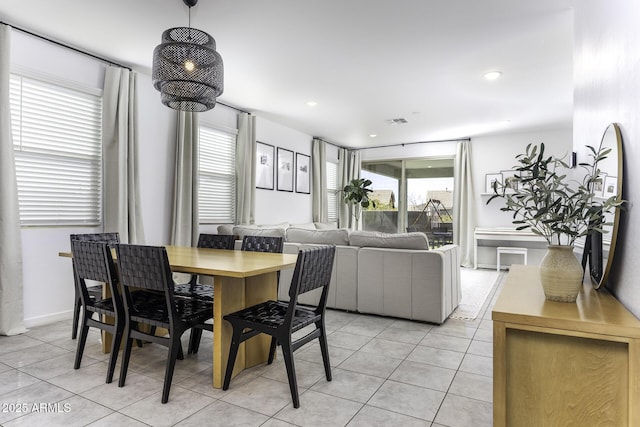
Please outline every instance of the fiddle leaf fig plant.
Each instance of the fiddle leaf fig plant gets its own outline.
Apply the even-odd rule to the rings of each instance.
[[[376,204],[374,200],[369,199],[369,194],[373,191],[368,187],[372,184],[372,180],[361,178],[351,179],[351,182],[343,188],[345,202],[351,204],[353,207],[353,214],[356,220],[356,224],[358,223],[360,216],[361,210],[371,206],[375,208]]]
[[[587,145],[590,161],[579,165],[586,172],[581,182],[567,178],[566,170],[570,167],[561,159],[546,155],[544,143],[538,145],[528,144],[525,153],[515,156],[519,164],[513,168],[519,173],[511,177],[505,177],[505,183],[493,182],[493,196],[488,200],[487,204],[498,198],[505,200],[505,205],[500,211],[513,212],[513,224],[517,225],[516,230],[528,229],[545,238],[550,245],[573,245],[576,239],[586,235],[593,230],[604,232],[603,227],[606,223],[605,214],[613,212],[625,202],[615,195],[603,200],[595,198],[594,186],[602,183],[602,177],[597,164],[610,153],[610,149],[597,150]]]

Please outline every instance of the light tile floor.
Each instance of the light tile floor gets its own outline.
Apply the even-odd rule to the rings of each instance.
[[[0,425],[5,426],[204,426],[420,426],[479,427],[492,425],[492,331],[491,310],[497,294],[495,288],[475,321],[448,320],[440,326],[389,318],[328,310],[327,323],[333,381],[326,382],[318,344],[312,342],[295,353],[301,408],[292,407],[285,369],[281,356],[273,365],[250,368],[233,380],[228,392],[211,388],[211,335],[203,337],[199,354],[177,362],[169,402],[164,405],[160,403],[167,349],[150,343],[133,351],[125,388],[117,387],[118,369],[111,384],[105,384],[107,354],[101,354],[98,331],[91,330],[81,368],[73,370],[76,341],[70,339],[70,320],[34,328],[24,335],[0,338]]]

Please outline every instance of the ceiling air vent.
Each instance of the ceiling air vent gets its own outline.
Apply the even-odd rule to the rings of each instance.
[[[402,118],[397,118],[393,119],[390,119],[386,120],[386,123],[391,125],[404,124],[408,123],[408,121],[406,119]]]

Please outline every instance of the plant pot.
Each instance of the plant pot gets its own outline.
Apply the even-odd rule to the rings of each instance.
[[[545,296],[547,300],[564,302],[575,302],[578,295],[582,287],[583,275],[583,270],[581,264],[573,253],[573,246],[559,245],[549,245],[547,252],[543,258],[540,267],[540,277]]]

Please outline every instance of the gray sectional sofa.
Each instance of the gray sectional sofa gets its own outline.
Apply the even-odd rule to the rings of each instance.
[[[279,236],[285,237],[284,252],[294,254],[304,247],[322,244],[336,244],[336,255],[327,307],[332,308],[416,320],[439,324],[443,323],[461,301],[460,278],[460,255],[458,245],[448,245],[435,249],[429,249],[427,238],[423,233],[390,234],[342,229],[319,229],[311,223],[300,226],[280,225],[267,227],[245,226],[222,226],[217,229],[220,234],[235,234],[240,240],[245,234]],[[288,292],[293,270],[283,270],[280,276],[279,299],[288,301]],[[314,304],[320,294],[309,293],[302,296],[299,302],[305,304]]]

